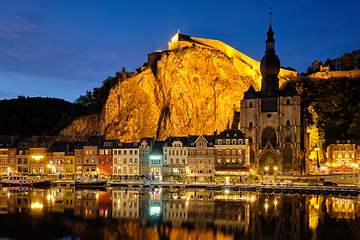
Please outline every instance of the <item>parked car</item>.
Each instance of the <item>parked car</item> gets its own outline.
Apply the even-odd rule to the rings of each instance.
[[[337,185],[337,183],[334,183],[330,181],[327,181],[323,183],[323,186],[327,186],[336,187]]]
[[[318,182],[314,181],[309,181],[308,184],[308,186],[318,186],[319,185]]]

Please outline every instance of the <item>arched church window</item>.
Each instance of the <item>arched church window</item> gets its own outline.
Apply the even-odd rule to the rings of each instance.
[[[253,103],[251,101],[249,104],[249,108],[252,108],[253,107]]]
[[[249,123],[249,128],[252,128],[253,126],[252,122]]]
[[[273,147],[275,147],[277,146],[276,142],[277,143],[276,133],[274,129],[270,127],[268,127],[263,130],[261,138],[261,146],[264,147],[268,143],[266,142],[270,142],[270,145],[271,143]]]
[[[286,126],[290,126],[290,121],[288,120],[287,119]]]
[[[290,99],[287,99],[286,104],[286,105],[290,105]]]
[[[286,148],[284,151],[283,155],[284,163],[285,164],[291,164],[292,162],[292,154],[293,156],[291,148]]]

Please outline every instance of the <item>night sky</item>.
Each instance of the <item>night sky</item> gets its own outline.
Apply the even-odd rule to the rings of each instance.
[[[169,41],[177,32],[196,37],[220,40],[259,62],[264,54],[266,35],[269,25],[269,7],[273,7],[272,25],[274,33],[276,52],[280,59],[282,66],[295,68],[299,73],[305,72],[313,60],[323,61],[360,48],[360,0],[336,1],[254,1],[157,1],[63,0],[55,1],[0,0],[0,99],[16,98],[20,95],[62,98],[71,102],[95,87],[100,87],[107,76],[112,76],[124,66],[129,71],[133,71],[147,61],[147,54],[159,50],[165,50]]]

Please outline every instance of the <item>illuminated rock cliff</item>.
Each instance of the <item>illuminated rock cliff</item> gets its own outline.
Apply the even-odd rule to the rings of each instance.
[[[99,116],[90,116],[77,119],[68,127],[61,132],[60,136],[66,139],[85,139],[87,135],[104,134],[108,138],[120,139],[125,142],[138,141],[143,137],[155,137],[160,140],[172,135],[183,136],[190,134],[213,134],[215,130],[219,132],[232,126],[238,126],[233,114],[239,111],[242,96],[252,83],[256,90],[260,88],[259,66],[254,59],[251,66],[245,61],[237,61],[234,65],[234,59],[222,51],[214,48],[193,44],[193,45],[161,52],[155,63],[145,69],[139,74],[120,83],[111,90],[103,111]]]

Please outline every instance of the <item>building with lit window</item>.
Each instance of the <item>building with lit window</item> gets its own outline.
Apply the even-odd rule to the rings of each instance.
[[[133,180],[139,178],[139,145],[138,141],[133,143],[118,143],[116,147],[113,148],[113,175],[114,179],[129,180]]]
[[[116,144],[118,140],[104,140],[98,150],[97,161],[98,159],[99,178],[104,179],[111,179],[111,178],[113,171],[113,148]]]
[[[165,141],[163,148],[163,170],[164,180],[185,180],[187,175],[188,163],[188,137],[168,137]]]
[[[104,137],[102,136],[90,136],[88,140],[83,146],[83,155],[84,159],[83,166],[83,175],[86,177],[93,178],[97,178],[99,173],[99,169],[97,167],[97,157],[98,147],[104,139]]]
[[[199,135],[201,136],[189,136],[188,147],[188,180],[193,181],[212,181],[214,176],[215,168],[215,152],[214,154],[215,149],[214,145],[215,141],[215,136]]]
[[[327,161],[332,172],[355,172],[358,166],[359,162],[357,161],[356,150],[356,145],[354,140],[344,137],[342,137],[337,139],[331,144],[327,147]]]
[[[51,174],[54,179],[60,179],[66,176],[66,175],[65,162],[66,164],[65,158],[68,157],[69,162],[68,166],[69,165],[73,166],[73,164],[71,164],[70,158],[73,160],[73,156],[72,158],[73,153],[69,153],[72,142],[67,141],[63,141],[59,142],[56,142],[51,146],[52,147],[45,152],[48,157],[47,169],[51,169]],[[70,166],[69,167],[69,174],[70,179],[72,179],[73,171]]]
[[[247,174],[252,170],[248,167],[250,164],[250,160],[249,156],[250,148],[248,143],[248,139],[246,139],[240,130],[234,130],[225,130],[215,137],[215,174],[218,176],[231,176],[232,181],[240,182],[241,176]],[[222,181],[225,179],[220,179],[218,180]]]
[[[142,138],[140,142],[139,151],[139,173],[141,178],[145,178],[147,179],[149,175],[149,155],[152,149],[152,147],[154,143],[154,138]]]
[[[16,156],[17,148],[16,144],[21,140],[21,136],[19,135],[1,135],[0,138],[0,175],[6,175],[17,172],[16,171]]]
[[[152,150],[149,156],[150,157],[149,162],[149,180],[154,181],[162,181],[163,179],[163,174],[162,170],[163,164],[163,147],[165,143],[165,141],[155,141],[154,146],[153,144]]]

